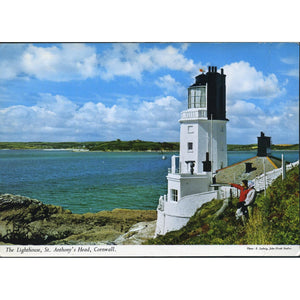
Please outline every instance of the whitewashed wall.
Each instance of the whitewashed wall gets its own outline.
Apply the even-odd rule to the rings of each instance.
[[[180,136],[180,151],[181,171],[184,173],[190,173],[189,167],[184,161],[195,161],[195,173],[203,173],[203,166],[202,161],[205,161],[206,157],[206,152],[209,152],[210,157],[209,158],[212,162],[212,167],[213,171],[223,168],[227,166],[227,152],[226,129],[226,121],[218,120],[187,120],[181,121]],[[193,150],[188,150],[188,143],[193,143]]]
[[[163,201],[161,197],[163,210],[157,209],[157,220],[156,235],[160,234],[164,234],[167,232],[177,230],[183,227],[189,221],[190,217],[194,215],[197,209],[201,207],[205,203],[210,201],[213,199],[217,199],[218,195],[217,191],[210,191],[212,192],[200,193],[191,195],[181,198],[180,202],[168,201]]]

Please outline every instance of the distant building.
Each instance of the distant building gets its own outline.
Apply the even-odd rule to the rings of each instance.
[[[265,136],[263,132],[261,132],[261,136],[257,138],[258,140],[258,149],[257,156],[262,157],[269,156],[271,153],[271,137],[269,137]]]

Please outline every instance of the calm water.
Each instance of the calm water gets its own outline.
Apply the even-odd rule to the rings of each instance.
[[[0,194],[5,193],[17,194],[37,199],[49,204],[60,205],[76,213],[96,212],[102,210],[111,210],[115,208],[144,209],[156,209],[158,201],[160,195],[166,194],[167,188],[167,182],[166,177],[168,169],[171,165],[171,154],[166,154],[167,159],[162,161],[160,153],[134,153],[130,152],[116,153],[90,152],[80,153],[65,151],[18,150],[0,150]],[[238,152],[232,151],[228,153],[228,165],[255,156],[257,152]],[[299,159],[299,151],[273,151],[272,155],[281,158],[281,154],[284,153],[286,160],[292,162]]]

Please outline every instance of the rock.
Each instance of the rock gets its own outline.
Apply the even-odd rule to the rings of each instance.
[[[0,211],[1,211],[13,208],[22,207],[27,207],[31,204],[41,205],[43,203],[39,201],[38,200],[18,195],[5,194],[1,194],[3,195],[0,195]]]
[[[155,221],[147,222],[141,222],[134,225],[130,228],[128,232],[120,236],[116,239],[114,241],[115,244],[130,245],[139,245],[151,238],[154,238],[156,225],[156,219]]]
[[[152,210],[139,210],[117,209],[110,211],[101,211],[97,213],[73,214],[59,206],[51,205],[47,205],[38,200],[16,195],[5,194],[0,196],[0,243],[21,244],[27,245],[30,244],[42,245],[47,244],[106,244],[115,240],[115,239],[129,230],[131,226],[139,222],[145,222],[156,220],[156,211]]]
[[[224,212],[229,205],[231,200],[229,199],[231,198],[227,198],[223,200],[223,203],[221,208],[214,214],[214,218],[216,219],[220,217]]]

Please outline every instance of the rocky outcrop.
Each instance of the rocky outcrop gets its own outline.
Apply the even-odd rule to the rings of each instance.
[[[141,222],[134,225],[124,234],[121,235],[116,239],[114,241],[115,244],[130,245],[138,245],[142,244],[146,241],[151,238],[154,238],[156,225],[156,219],[155,221],[147,222]]]
[[[97,213],[73,214],[70,210],[66,210],[59,206],[47,205],[38,200],[25,197],[7,194],[0,195],[0,243],[15,244],[21,244],[25,245],[32,244],[40,245],[49,244],[108,244],[112,243],[117,244],[116,239],[127,232],[134,224],[141,222],[148,222],[156,220],[156,211],[152,210],[140,210],[118,209],[111,211],[101,211]]]

